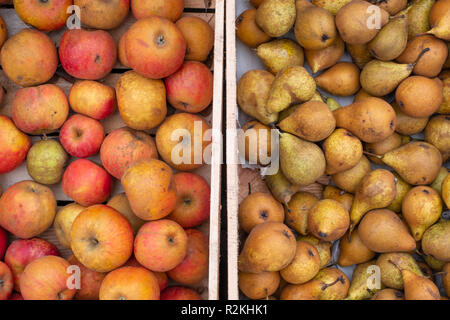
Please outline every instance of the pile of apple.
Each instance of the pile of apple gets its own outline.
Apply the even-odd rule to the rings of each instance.
[[[205,179],[191,171],[205,165],[205,160],[194,161],[194,143],[191,143],[192,162],[180,163],[172,160],[172,152],[182,139],[173,141],[173,133],[180,129],[201,141],[202,155],[210,143],[201,138],[210,125],[198,114],[211,104],[213,92],[213,75],[204,62],[210,54],[214,40],[213,30],[205,20],[193,17],[180,17],[184,9],[184,0],[47,0],[13,0],[17,16],[30,26],[7,39],[7,25],[0,18],[0,58],[3,71],[10,80],[22,87],[15,95],[12,104],[12,118],[0,114],[0,175],[10,173],[26,161],[28,172],[33,180],[19,181],[0,193],[0,261],[0,295],[0,299],[96,299],[109,300],[200,299],[200,294],[193,289],[208,276],[208,239],[197,227],[209,218],[210,188]],[[47,33],[64,27],[70,16],[70,5],[79,6],[82,29],[66,29],[57,48]],[[61,246],[72,249],[73,255],[67,259],[62,258],[56,246],[38,237],[53,226]],[[114,89],[101,82],[115,67],[117,59],[132,70],[121,74]],[[116,44],[108,31],[120,27],[131,9],[136,20]],[[75,78],[68,97],[59,86],[49,82],[54,77],[59,64],[66,79]],[[115,113],[117,108],[126,125],[107,134],[101,121]],[[59,209],[53,192],[60,182],[64,193],[75,202]],[[111,197],[115,181],[120,180],[125,192]],[[180,111],[168,117],[167,103]],[[77,273],[82,287],[76,288]],[[156,130],[156,139],[147,133]],[[170,278],[176,285],[168,286]]]

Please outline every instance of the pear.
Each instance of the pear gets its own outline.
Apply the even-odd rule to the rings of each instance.
[[[445,273],[442,277],[443,286],[448,297],[449,296],[450,298],[450,263],[448,263],[444,266],[443,270]]]
[[[368,44],[359,44],[353,45],[346,43],[346,47],[348,52],[352,58],[352,61],[361,69],[369,62],[374,59],[368,48]]]
[[[385,209],[377,209],[369,212],[364,216],[358,228],[358,233],[361,240],[370,250],[381,253],[386,252],[408,252],[416,248],[416,243],[399,217],[392,211]]]
[[[397,121],[395,130],[400,134],[407,136],[415,134],[422,132],[425,128],[428,122],[428,117],[422,118],[417,118],[411,117],[405,114],[401,109],[395,101],[392,104],[393,109],[395,110]]]
[[[315,5],[319,7],[323,8],[330,12],[331,14],[336,15],[341,8],[346,4],[352,1],[353,0],[312,0],[311,2]]]
[[[425,129],[424,135],[425,141],[433,145],[441,152],[444,163],[449,159],[450,155],[450,115],[439,115],[432,118],[428,123]]]
[[[296,245],[296,241],[292,232],[287,226],[282,223],[276,222],[264,222],[254,227],[247,238],[238,259],[239,266],[239,270],[243,272],[258,273],[265,271],[273,272],[281,270],[290,264],[295,255]]]
[[[310,101],[301,105],[297,108],[287,117],[282,120],[278,125],[279,128],[284,131],[295,135],[305,140],[316,142],[326,139],[334,131],[336,124],[335,119],[328,105],[322,102],[314,101]]]
[[[368,174],[371,170],[370,163],[368,159],[363,155],[360,160],[353,168],[337,173],[332,176],[334,182],[339,188],[351,193],[355,193],[360,183],[366,174]]]
[[[426,185],[432,183],[436,178],[442,165],[442,156],[438,149],[428,143],[420,141],[413,141],[385,154],[382,158],[383,162],[392,168],[408,183],[412,185]]]
[[[308,215],[310,210],[319,200],[316,196],[310,193],[306,192],[298,192],[293,195],[291,199],[286,206],[285,215],[285,223],[299,233],[303,235],[307,235],[308,231]]]
[[[406,115],[417,118],[422,118],[429,117],[438,110],[443,100],[443,87],[437,82],[424,76],[411,76],[401,82],[396,91],[395,97],[397,103]]]
[[[280,283],[280,277],[279,272],[271,272],[251,273],[239,272],[239,279],[238,283],[240,289],[244,295],[251,299],[262,299],[267,297],[275,293]]]
[[[278,117],[278,114],[268,110],[266,106],[269,95],[270,89],[275,78],[270,72],[263,70],[251,70],[243,75],[238,82],[237,87],[237,101],[239,106],[243,112],[255,118],[264,124],[269,124],[277,121]]]
[[[264,178],[266,184],[269,189],[274,197],[281,203],[286,204],[290,202],[291,198],[300,188],[300,186],[295,185],[290,182],[284,175],[280,168],[277,173],[272,175],[266,175]]]
[[[277,39],[272,41],[262,44],[257,48],[257,54],[269,71],[275,75],[283,69],[287,67],[296,66],[303,66],[304,62],[304,53],[302,47],[301,47],[291,39]]]
[[[450,222],[442,219],[439,222],[427,229],[423,235],[422,240],[422,249],[425,254],[430,255],[439,260],[446,262],[450,262]]]
[[[370,0],[368,1],[374,4],[385,10],[392,16],[396,14],[402,10],[406,8],[408,0]]]
[[[397,173],[393,173],[396,180],[396,195],[394,199],[391,204],[386,208],[397,213],[401,212],[402,207],[402,203],[405,196],[412,187],[412,186],[402,179]]]
[[[354,0],[341,8],[336,16],[336,25],[340,35],[344,41],[349,44],[365,44],[372,40],[376,35],[381,27],[382,27],[389,21],[389,13],[383,9],[380,10],[380,15],[374,16],[374,10],[371,9],[372,4],[366,1],[358,0]]]
[[[447,75],[440,74],[440,78],[442,79],[443,87],[443,100],[441,105],[437,111],[437,113],[442,114],[449,114],[450,112],[450,77],[447,72]]]
[[[292,184],[303,186],[311,184],[314,182],[325,173],[325,157],[321,149],[315,143],[308,142],[288,133],[280,133],[280,140],[279,148],[280,156],[280,166],[283,173]]]
[[[326,199],[330,199],[334,200],[338,202],[348,211],[350,212],[353,201],[353,195],[337,188],[329,185],[327,186],[326,186],[323,192],[323,198]]]
[[[368,173],[363,179],[358,187],[353,204],[350,212],[351,224],[350,230],[353,230],[361,219],[369,210],[387,207],[394,200],[396,193],[396,184],[394,175],[386,169],[377,169]]]
[[[379,256],[375,264],[380,268],[380,272],[381,282],[386,286],[395,289],[399,290],[403,290],[404,286],[402,276],[400,270],[393,265],[390,261],[395,262],[399,267],[400,265],[403,269],[407,269],[416,274],[423,277],[423,272],[416,261],[411,254],[407,253],[401,253],[398,252],[394,253],[384,253]]]
[[[264,0],[250,0],[251,5],[256,8],[258,8]]]
[[[398,14],[400,15],[406,13],[408,18],[408,39],[412,39],[418,34],[426,32],[430,29],[429,19],[429,15],[432,7],[436,0],[417,0],[411,4],[408,8]]]
[[[266,108],[273,113],[281,112],[283,110],[296,103],[309,101],[315,93],[316,85],[314,80],[305,68],[301,66],[295,66],[286,68],[279,72],[272,84],[267,102]]]
[[[308,217],[308,228],[312,235],[324,241],[333,241],[342,237],[348,229],[350,221],[348,211],[337,201],[329,199],[324,199],[316,203],[310,210]]]
[[[363,153],[363,149],[361,141],[346,129],[338,128],[323,142],[323,149],[327,163],[326,172],[328,174],[333,174],[353,168],[358,163],[361,158]]]
[[[350,284],[350,282],[345,273],[340,270],[336,268],[328,268],[320,270],[316,276],[313,281],[318,280],[322,283],[320,295],[318,296],[320,300],[342,300],[347,296]]]
[[[383,155],[387,152],[391,151],[397,148],[406,143],[410,142],[411,138],[407,136],[402,136],[394,132],[392,135],[383,140],[379,142],[373,143],[368,143],[364,145],[364,150],[368,152],[369,158],[371,161],[373,163],[382,165],[383,164],[382,160],[378,157],[374,156],[370,156],[370,154],[379,155],[377,156]]]
[[[330,263],[331,259],[331,243],[329,242],[320,240],[310,235],[306,236],[302,236],[297,239],[299,240],[309,242],[315,246],[319,253],[320,259],[320,269],[324,268]]]
[[[437,177],[430,186],[437,192],[440,194],[441,194],[442,190],[442,184],[445,179],[449,174],[448,169],[445,167],[441,167],[440,169]]]
[[[336,123],[337,127],[345,128],[351,132],[364,142],[373,143],[384,140],[394,132],[396,125],[396,117],[395,112],[391,106],[384,100],[377,98],[368,98],[358,102],[356,102],[348,106],[337,109],[333,113],[336,119]]]
[[[374,295],[371,299],[372,300],[404,300],[404,295],[402,291],[397,290],[389,288],[388,288],[381,290]]]
[[[345,267],[350,266],[356,264],[364,263],[374,258],[375,254],[372,250],[368,249],[362,242],[359,237],[357,230],[354,230],[349,237],[348,232],[340,239],[339,248],[339,257],[337,262],[340,266]]]
[[[377,277],[373,276],[375,271],[374,267],[376,267],[375,261],[368,262],[357,265],[353,273],[351,283],[346,300],[365,300],[369,299],[384,287],[380,283],[376,283]]]
[[[367,98],[373,97],[373,96],[366,92],[364,89],[360,89],[356,95],[355,96],[353,102],[357,102]]]
[[[401,271],[402,277],[404,284],[405,300],[440,300],[440,293],[438,287],[430,280],[411,271],[407,269],[403,269],[394,262],[390,261],[393,264]]]
[[[318,280],[312,280],[306,283],[294,285],[293,284],[289,284],[283,288],[280,296],[280,300],[318,300],[324,286],[322,282]]]
[[[295,0],[266,0],[257,8],[256,18],[256,22],[259,27],[268,35],[272,37],[280,37],[286,34],[293,26],[295,22],[296,15]]]
[[[236,31],[236,35],[240,41],[251,48],[255,48],[261,44],[270,41],[271,37],[266,34],[256,23],[256,9],[250,9],[241,13],[238,17],[235,22]]]
[[[355,94],[360,88],[359,77],[360,79],[360,71],[358,67],[354,64],[349,62],[339,62],[332,67],[321,74],[315,78],[317,86],[321,88],[334,95],[341,96],[349,96]]]
[[[244,141],[245,145],[240,147],[240,152],[244,156],[246,161],[252,164],[258,164],[262,166],[267,165],[270,160],[271,156],[272,146],[271,128],[255,120],[251,120],[242,126],[242,130],[244,135]]]
[[[337,35],[336,27],[334,21],[334,17],[331,13],[324,9],[316,6],[305,0],[297,0],[296,3],[297,13],[295,26],[294,30],[295,36],[300,45],[307,50],[319,50],[330,46],[335,42]]]
[[[450,208],[450,177],[448,174],[445,179],[443,181],[441,185],[442,190],[441,193],[443,200],[447,207],[448,208]]]
[[[392,60],[396,58],[403,52],[406,47],[408,38],[408,22],[406,17],[407,16],[403,15],[393,19],[381,29],[373,40],[368,44],[368,48],[372,55],[376,58],[383,61],[388,61]]]
[[[435,3],[432,7],[429,16],[429,21],[431,26],[434,26],[438,24],[438,23],[450,8],[450,1],[448,0],[439,0],[435,2]]]
[[[438,271],[442,271],[446,263],[435,258],[429,255],[422,255],[423,259],[424,259],[428,266],[434,270]]]
[[[431,34],[438,38],[442,39],[443,40],[450,41],[450,8],[448,8],[446,12],[442,14],[442,16],[436,23],[432,28],[432,29],[426,32],[427,34]]]
[[[341,107],[341,106],[337,100],[331,97],[326,97],[326,102],[329,107],[331,111],[333,111]]]
[[[313,73],[329,68],[336,64],[341,58],[345,51],[345,45],[341,38],[337,36],[333,44],[323,49],[311,50],[305,49],[305,55],[309,65]]]
[[[284,280],[291,284],[301,284],[306,282],[310,280],[316,276],[320,269],[320,257],[318,252],[314,245],[304,241],[297,241],[296,253],[294,258],[289,265],[280,271],[280,274]]]
[[[433,189],[427,186],[419,186],[411,189],[404,198],[402,204],[402,215],[409,226],[416,241],[420,241],[426,229],[439,220],[442,212],[442,202],[439,194]]]

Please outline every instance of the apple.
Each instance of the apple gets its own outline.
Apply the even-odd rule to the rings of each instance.
[[[112,197],[107,203],[107,205],[115,209],[125,217],[130,223],[132,227],[134,235],[136,234],[141,226],[146,223],[146,222],[135,215],[131,208],[128,200],[125,193],[121,193]]]
[[[74,157],[85,158],[92,156],[98,153],[105,136],[105,132],[103,126],[99,121],[83,115],[75,114],[68,119],[64,124],[61,129],[59,137],[62,145],[67,152]]]
[[[16,240],[11,243],[8,248],[5,255],[5,262],[10,268],[13,274],[14,284],[14,288],[16,291],[20,291],[20,282],[21,276],[25,268],[30,262],[42,257],[51,255],[56,256],[60,256],[58,249],[51,243],[39,238],[34,238],[27,240]]]
[[[106,205],[94,205],[81,212],[76,218],[72,225],[71,234],[71,248],[76,258],[89,269],[99,272],[108,272],[117,268],[124,264],[130,257],[133,251],[133,231],[130,224],[127,219],[116,210]]]
[[[49,36],[42,32],[29,28],[25,28],[20,31],[8,39],[3,45],[0,52],[1,66],[7,77],[17,84],[24,87],[40,85],[51,79],[55,73],[58,65],[58,58],[56,48]]]
[[[71,300],[76,293],[76,289],[68,288],[69,277],[72,277],[72,273],[68,272],[70,265],[68,261],[60,257],[54,256],[44,256],[29,263],[26,267],[21,277],[20,286],[20,291],[25,301],[26,300]]]
[[[182,227],[174,221],[164,219],[150,222],[142,226],[135,238],[134,247],[134,254],[138,262],[143,266],[150,270],[158,272],[165,272],[174,268],[183,261],[187,254],[187,246],[188,238],[186,233]]]
[[[47,230],[51,225],[56,214],[56,208],[57,204],[52,190],[45,186],[39,184],[33,181],[21,181],[8,188],[0,198],[0,226],[16,236],[23,239],[28,239],[36,236]]]
[[[193,229],[187,229],[186,232],[188,238],[187,251],[187,255],[181,263],[174,268],[168,271],[168,276],[173,280],[184,285],[192,285],[197,284],[201,281],[206,278],[208,274],[209,252],[208,238],[200,231]]]
[[[72,224],[75,219],[82,211],[87,208],[76,203],[72,203],[65,206],[58,211],[55,218],[53,226],[57,237],[61,245],[66,248],[70,248],[71,239],[70,235]]]
[[[133,14],[136,19],[140,19],[145,18],[152,16],[160,16],[168,19],[174,22],[179,19],[184,9],[184,0],[154,0],[150,1],[146,0],[131,0],[131,6]]]
[[[121,64],[126,67],[129,67],[128,61],[126,56],[125,45],[125,38],[127,33],[125,32],[120,38],[118,44],[118,58]]]
[[[77,260],[75,256],[68,257],[68,262],[72,265],[80,267],[80,287],[77,291],[74,298],[77,300],[99,300],[99,292],[101,284],[106,275],[106,273],[97,272],[89,269]]]
[[[4,174],[12,171],[15,169],[24,161],[31,146],[31,139],[25,134],[18,129],[10,118],[0,115],[0,160],[0,174]]]
[[[115,112],[117,105],[115,92],[114,88],[108,86],[96,81],[86,80],[77,81],[72,87],[69,93],[69,103],[72,109],[76,112],[90,117],[94,119],[101,120],[106,118]]]
[[[0,49],[1,47],[7,39],[8,35],[8,31],[7,28],[6,23],[2,17],[0,17]],[[1,95],[0,102],[0,106],[4,95],[3,88],[2,89],[0,95]]]
[[[0,262],[0,300],[8,300],[13,290],[14,285],[13,280],[12,272],[11,271],[7,264],[1,261]]]
[[[186,287],[180,286],[173,286],[166,288],[161,294],[161,300],[202,300],[201,296],[195,291],[192,289]]]
[[[52,84],[45,84],[36,87],[24,88],[18,90],[15,95],[12,104],[12,118],[17,127],[28,134],[37,135],[54,132],[61,127],[66,120],[69,112],[69,105],[65,94],[59,86]]]
[[[191,228],[200,225],[209,218],[210,212],[210,187],[204,178],[196,174],[187,172],[179,172],[174,175],[174,182],[177,193],[177,204],[175,209],[168,217],[168,219],[174,220],[184,228]]]
[[[123,174],[121,181],[132,210],[138,217],[144,220],[155,220],[163,218],[171,213],[175,209],[177,200],[176,191],[173,184],[173,173],[171,168],[165,163],[159,160],[153,159],[135,161]]]
[[[152,273],[154,274],[157,279],[159,285],[160,291],[163,291],[168,285],[169,280],[167,274],[164,272],[157,272],[153,271]],[[143,267],[136,259],[133,254],[133,256],[122,266],[142,267]]]
[[[210,70],[202,63],[194,61],[188,61],[183,64],[181,68],[173,74],[165,79],[165,84],[167,92],[167,98],[170,104],[175,108],[182,111],[192,113],[197,113],[202,111],[208,107],[211,103],[213,98],[213,76]]]
[[[51,31],[59,29],[66,25],[66,22],[70,14],[70,10],[68,13],[68,7],[73,4],[73,0],[14,0],[14,8],[19,18],[27,24],[31,25],[36,28],[43,31]]]
[[[146,159],[158,159],[158,155],[155,142],[153,138],[145,132],[132,129],[127,127],[123,127],[112,131],[104,140],[100,150],[100,155],[103,166],[111,175],[120,180],[127,167],[137,160]]]
[[[159,79],[164,78],[172,74],[180,68],[183,63],[186,50],[186,42],[180,30],[170,20],[157,16],[153,16],[136,21],[130,28],[125,39],[125,49],[127,60],[131,68],[142,75],[152,79]]]
[[[181,18],[176,22],[176,26],[180,29],[186,41],[187,45],[187,50],[185,60],[201,61],[199,62],[206,61],[214,45],[214,32],[212,28],[209,23],[202,19],[198,17],[190,16],[186,16]]]
[[[9,298],[8,300],[24,300],[21,294],[19,293],[13,292]]]
[[[5,230],[0,227],[0,260],[4,258],[3,257],[8,246],[8,236]],[[1,195],[1,191],[0,193]]]
[[[124,20],[127,16],[130,8],[129,0],[74,0],[74,5],[81,7],[80,19],[83,24],[89,27],[97,29],[114,29],[121,25]]]
[[[62,189],[66,195],[81,205],[87,207],[96,204],[102,203],[106,201],[110,195],[112,190],[112,178],[105,170],[96,164],[89,160],[83,159],[78,159],[70,164],[66,169],[62,181]]]
[[[103,281],[100,288],[100,300],[159,300],[160,292],[158,282],[154,274],[150,271],[144,268],[140,267],[125,266],[110,272]]]
[[[66,31],[62,37],[59,48],[59,55],[61,64],[66,72],[76,78],[90,80],[96,80],[101,79],[110,73],[116,61],[117,55],[117,48],[114,40],[108,32],[101,30],[90,31],[81,29],[72,29]]]

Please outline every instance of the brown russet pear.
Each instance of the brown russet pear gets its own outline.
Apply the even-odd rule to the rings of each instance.
[[[393,265],[390,261],[392,261],[403,268],[415,273],[420,276],[423,276],[423,272],[417,262],[410,253],[393,252],[395,253],[384,253],[379,255],[376,262],[377,265],[380,269],[380,274],[381,282],[387,287],[399,290],[403,290],[404,286],[402,276],[400,270]]]
[[[254,300],[267,298],[269,296],[275,293],[280,283],[280,277],[279,272],[271,272],[251,273],[239,272],[239,278],[238,285],[239,283],[239,288],[245,296],[249,298]]]
[[[370,0],[369,2],[373,3],[387,11],[392,16],[393,16],[402,10],[406,8],[408,0]]]
[[[371,299],[372,300],[404,300],[404,293],[401,291],[389,288],[386,288],[376,293]]]
[[[362,180],[357,189],[352,208],[350,212],[351,224],[350,230],[354,229],[366,212],[373,209],[384,208],[391,204],[395,197],[396,193],[396,183],[394,175],[389,171],[385,169],[377,169],[368,173]]]
[[[374,97],[368,93],[363,89],[360,89],[356,95],[355,96],[353,102],[357,102],[370,97]]]
[[[441,18],[436,21],[434,26],[431,27],[433,28],[425,33],[430,34],[431,34],[438,38],[442,39],[443,40],[450,41],[450,8],[446,8],[448,9],[446,11],[442,13]]]
[[[334,20],[334,16],[328,11],[320,7],[316,6],[305,0],[296,0],[296,12],[297,10],[296,21],[294,31],[295,36],[300,45],[307,50],[319,50],[328,47],[334,43],[337,36],[337,32]]]
[[[371,168],[370,163],[366,156],[363,155],[360,160],[355,166],[350,169],[337,173],[332,176],[334,183],[341,189],[351,193],[355,193],[360,183],[366,174],[370,172]]]
[[[437,113],[442,114],[449,114],[450,112],[450,74],[448,71],[447,73],[443,73],[439,76],[442,81],[443,87],[443,100],[441,105],[437,111]]]
[[[435,2],[435,3],[432,7],[429,16],[429,21],[431,26],[435,26],[447,11],[450,10],[450,1],[448,0],[439,0]]]
[[[244,152],[245,160],[253,164],[258,164],[262,166],[268,165],[271,160],[272,142],[272,135],[271,128],[263,124],[256,120],[251,120],[242,126],[242,130],[244,135],[244,146],[239,146],[241,154]]]
[[[286,34],[293,26],[295,22],[296,15],[295,0],[265,0],[257,9],[256,18],[256,22],[259,27],[268,35],[272,37],[280,37]]]
[[[314,280],[318,280],[322,283],[321,292],[319,296],[319,300],[342,300],[347,296],[350,284],[350,282],[344,272],[334,267],[321,269],[314,279]]]
[[[272,41],[259,45],[257,49],[257,56],[261,59],[268,70],[275,75],[283,69],[287,67],[296,66],[304,66],[304,55],[303,48],[298,45],[297,43],[290,39],[277,39]]]
[[[337,262],[340,266],[345,267],[366,262],[374,258],[375,254],[372,250],[368,249],[362,242],[359,237],[357,230],[354,230],[349,237],[348,232],[340,239],[339,248],[339,257]]]
[[[439,83],[429,78],[421,76],[411,76],[401,82],[396,91],[395,96],[397,104],[406,115],[417,118],[422,118],[429,117],[438,110],[443,100],[443,88]]]
[[[376,266],[375,261],[369,261],[369,262],[358,264],[354,270],[352,276],[351,284],[348,293],[346,300],[365,300],[369,299],[383,288],[381,281],[374,276],[375,268]],[[377,284],[377,280],[379,281]]]
[[[403,52],[406,47],[408,38],[408,21],[405,15],[403,15],[392,19],[387,23],[369,43],[368,48],[371,54],[377,59],[384,61],[389,61],[395,59]]]
[[[431,9],[435,2],[435,0],[418,0],[411,3],[410,6],[403,11],[398,15],[406,13],[408,18],[408,39],[412,39],[417,35],[426,32],[430,29],[429,16]]]
[[[450,208],[450,175],[447,175],[445,179],[443,181],[441,185],[441,193],[443,200],[447,207],[448,208]]]
[[[401,109],[396,102],[392,102],[392,106],[395,110],[397,121],[395,130],[400,134],[407,136],[415,134],[422,132],[425,128],[428,122],[428,117],[422,118],[417,118],[411,117],[405,114]]]
[[[330,199],[334,200],[338,202],[349,212],[351,209],[354,197],[353,195],[328,184],[323,191],[323,198],[326,199]]]
[[[443,269],[443,272],[445,272],[442,277],[443,286],[448,297],[449,296],[450,298],[450,263],[446,263]]]
[[[305,186],[313,183],[325,173],[326,162],[325,157],[321,149],[315,144],[301,139],[289,133],[281,133],[279,143],[280,163],[280,167],[283,173],[290,182],[296,185]]]
[[[336,124],[335,119],[329,107],[326,103],[317,101],[310,101],[302,104],[297,108],[288,116],[281,121],[278,125],[279,128],[284,131],[295,135],[305,140],[313,142],[324,140],[334,131]]]
[[[379,98],[369,98],[338,109],[333,112],[336,119],[336,123],[337,127],[345,128],[354,134],[361,140],[368,143],[373,143],[384,140],[394,132],[396,125],[396,117],[395,112],[391,106],[385,101]]]
[[[331,259],[331,242],[324,241],[316,238],[310,235],[306,235],[308,236],[302,236],[297,239],[299,240],[309,242],[315,246],[319,253],[321,263],[320,264],[320,269],[324,268],[330,263]]]
[[[403,199],[408,192],[412,187],[412,186],[402,179],[398,174],[394,172],[395,179],[396,183],[396,195],[394,199],[391,204],[386,208],[390,210],[391,210],[397,213],[401,212]]]
[[[243,112],[255,118],[262,123],[267,125],[277,121],[278,117],[278,113],[269,111],[267,108],[267,102],[269,95],[270,89],[275,78],[271,73],[265,70],[250,70],[243,75],[238,82],[237,87],[237,101],[239,106]]]
[[[421,240],[424,232],[440,218],[442,211],[442,201],[439,194],[433,189],[427,186],[418,186],[411,189],[404,198],[402,204],[402,215],[409,227],[416,241]]]
[[[360,88],[359,77],[360,79],[360,71],[358,67],[354,64],[349,62],[339,62],[315,78],[317,86],[321,88],[334,95],[341,96],[349,96],[355,94]]]
[[[341,8],[346,4],[352,1],[353,0],[312,0],[311,2],[315,5],[319,7],[321,7],[329,11],[331,14],[336,15]]]
[[[323,285],[319,280],[312,280],[306,283],[297,285],[289,284],[282,289],[280,297],[280,300],[319,300],[319,296],[321,292]]]
[[[424,135],[425,141],[435,146],[441,153],[443,158],[443,162],[445,162],[449,159],[450,155],[450,115],[439,115],[431,118],[427,125],[425,129]]]
[[[304,241],[297,241],[296,253],[294,258],[289,265],[280,271],[281,277],[287,282],[291,284],[301,284],[306,282],[310,280],[316,276],[320,269],[320,257],[318,252],[314,245]]]
[[[281,203],[286,204],[290,201],[292,196],[300,189],[300,186],[292,184],[284,175],[280,168],[277,173],[270,175],[266,175],[264,179],[267,186],[271,192],[274,197]]]
[[[310,210],[308,217],[308,228],[311,234],[320,239],[326,241],[333,241],[342,237],[348,229],[350,221],[348,211],[337,201],[329,199],[324,199],[315,204]]]
[[[285,223],[299,233],[303,235],[308,235],[308,215],[310,210],[319,200],[315,195],[307,192],[297,192],[292,196],[291,200],[287,203],[285,213]]]
[[[450,221],[442,219],[439,222],[427,229],[423,235],[421,245],[422,243],[422,249],[425,254],[430,255],[439,260],[446,262],[450,262]]]
[[[408,183],[412,185],[427,185],[433,182],[437,176],[442,165],[442,156],[439,150],[431,144],[421,141],[413,141],[389,152],[385,153],[382,159],[384,163],[392,168]]]
[[[316,84],[313,78],[303,66],[292,66],[284,69],[278,73],[271,87],[266,107],[270,112],[275,113],[283,111],[293,104],[309,101],[315,93],[316,89]]]
[[[368,44],[359,44],[353,45],[346,43],[346,47],[347,51],[350,55],[352,57],[352,61],[361,69],[369,62],[374,59],[368,48]]]
[[[358,233],[361,240],[370,250],[380,253],[387,252],[408,252],[416,248],[416,243],[413,237],[409,233],[407,228],[398,216],[393,212],[387,209],[376,209],[365,214],[358,227]]]
[[[406,300],[440,300],[441,296],[440,295],[439,288],[430,280],[425,277],[417,275],[417,274],[407,269],[403,269],[394,262],[390,261],[392,263],[401,271],[402,277],[404,284],[404,291]]]
[[[431,187],[439,194],[443,193],[442,192],[442,186],[443,182],[449,174],[449,173],[447,168],[443,166],[439,171],[438,175],[431,185],[429,186]]]
[[[258,273],[265,271],[278,271],[289,265],[295,255],[296,245],[296,240],[294,235],[288,227],[282,223],[276,222],[267,222],[259,224],[253,228],[245,241],[243,248],[238,258],[239,270],[243,272]]]
[[[382,165],[383,164],[382,160],[378,157],[374,156],[370,156],[370,154],[379,155],[377,156],[383,155],[387,152],[391,151],[397,148],[406,143],[410,142],[411,138],[408,136],[402,136],[394,132],[392,135],[381,141],[374,143],[368,143],[364,145],[364,149],[368,154],[370,161],[373,163]]]
[[[256,23],[256,9],[250,9],[245,11],[239,15],[235,22],[236,31],[236,35],[240,41],[251,48],[255,48],[261,44],[270,41],[271,37],[266,34]]]
[[[354,0],[342,7],[336,15],[336,25],[340,35],[344,41],[349,44],[364,44],[369,42],[377,35],[378,31],[377,27],[383,27],[389,20],[389,13],[383,9],[381,9],[378,16],[374,20],[374,10],[371,9],[372,4],[366,1],[358,0]],[[377,22],[380,25],[376,26]]]
[[[331,175],[340,172],[353,168],[361,159],[363,152],[363,147],[361,141],[346,129],[339,128],[334,131],[324,142],[322,146],[323,148],[327,164],[326,173]]]
[[[306,59],[313,73],[329,68],[336,64],[341,58],[345,51],[345,45],[341,38],[337,36],[335,41],[329,46],[325,48],[316,50],[311,50],[305,49],[305,53]]]
[[[248,233],[258,224],[270,221],[277,222],[284,222],[284,208],[270,193],[256,192],[249,195],[240,203],[238,215],[239,223],[243,230]]]

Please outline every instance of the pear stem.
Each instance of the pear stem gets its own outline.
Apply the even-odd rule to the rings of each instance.
[[[401,266],[397,266],[399,265],[397,264],[391,260],[388,260],[388,262],[392,264],[400,271],[401,271],[403,270],[399,267]]]
[[[363,151],[364,154],[370,156],[375,157],[379,159],[382,159],[383,157],[383,155],[379,155],[365,151]]]
[[[249,195],[252,194],[251,184],[249,182],[248,185]]]
[[[430,51],[430,48],[426,47],[428,48],[424,48],[415,61],[411,64],[413,67],[416,66],[416,65],[422,57],[426,52]]]
[[[339,276],[336,280],[329,284],[324,284],[321,289],[323,291],[339,282],[341,282],[346,281],[343,278],[343,276]]]

